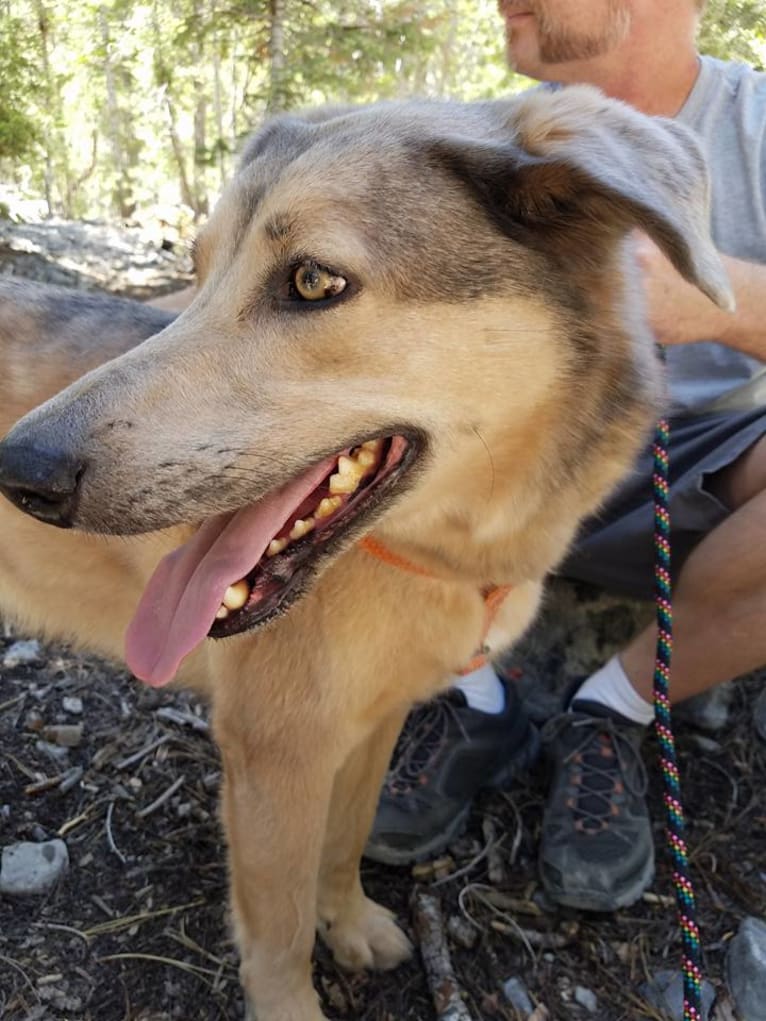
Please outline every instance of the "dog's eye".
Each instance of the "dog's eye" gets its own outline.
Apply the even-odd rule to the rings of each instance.
[[[294,269],[291,278],[291,288],[292,296],[310,302],[314,302],[334,297],[341,293],[346,287],[347,283],[346,279],[313,262],[308,261],[302,263]]]

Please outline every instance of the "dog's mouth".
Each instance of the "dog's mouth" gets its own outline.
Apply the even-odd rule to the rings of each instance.
[[[189,542],[162,560],[146,588],[126,636],[126,660],[136,676],[156,686],[173,678],[182,659],[206,637],[223,638],[260,626],[289,607],[305,591],[320,565],[352,540],[401,487],[401,481],[415,461],[421,445],[416,435],[399,432],[365,439],[317,462],[290,482],[251,505],[205,522]]]
[[[351,527],[373,503],[378,503],[383,494],[400,475],[409,459],[405,455],[414,449],[402,435],[385,438],[379,437],[342,451],[321,482],[293,512],[270,541],[264,555],[246,576],[227,587],[209,633],[212,638],[226,637],[262,624],[284,608],[285,601],[304,588],[303,582],[317,560],[332,550],[338,537],[347,537]]]

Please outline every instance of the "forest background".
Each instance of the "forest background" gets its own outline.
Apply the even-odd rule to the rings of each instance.
[[[415,95],[462,98],[491,97],[526,87],[529,81],[507,70],[496,0],[93,0],[0,0],[0,215],[24,220],[50,217],[115,219],[127,223],[160,219],[178,227],[205,216],[233,168],[243,138],[271,113],[328,102],[362,102]],[[766,0],[709,0],[701,32],[701,50],[725,58],[741,59],[761,69],[766,62]]]

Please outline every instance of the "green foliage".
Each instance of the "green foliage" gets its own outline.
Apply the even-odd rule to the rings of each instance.
[[[709,0],[700,30],[699,43],[701,51],[723,59],[738,60],[763,70],[766,59],[766,0]]]
[[[44,198],[51,213],[171,218],[181,203],[190,217],[204,216],[210,200],[226,181],[243,138],[270,113],[328,102],[361,102],[416,94],[465,98],[490,97],[524,87],[525,81],[507,70],[496,0],[0,0],[0,155],[22,194]],[[702,50],[761,64],[766,51],[765,0],[710,0],[701,33]]]
[[[0,18],[0,159],[22,159],[33,151],[38,134],[29,105],[29,98],[37,84],[34,65],[29,57],[30,45],[24,25],[18,18]]]

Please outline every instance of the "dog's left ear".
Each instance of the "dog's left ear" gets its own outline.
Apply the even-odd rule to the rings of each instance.
[[[538,89],[508,103],[507,140],[486,142],[450,139],[437,143],[440,158],[469,185],[494,221],[506,234],[557,259],[602,259],[605,242],[638,228],[649,234],[681,274],[724,309],[735,307],[728,279],[709,232],[709,181],[703,156],[691,133],[672,120],[645,116],[589,86],[572,86],[558,90]]]

